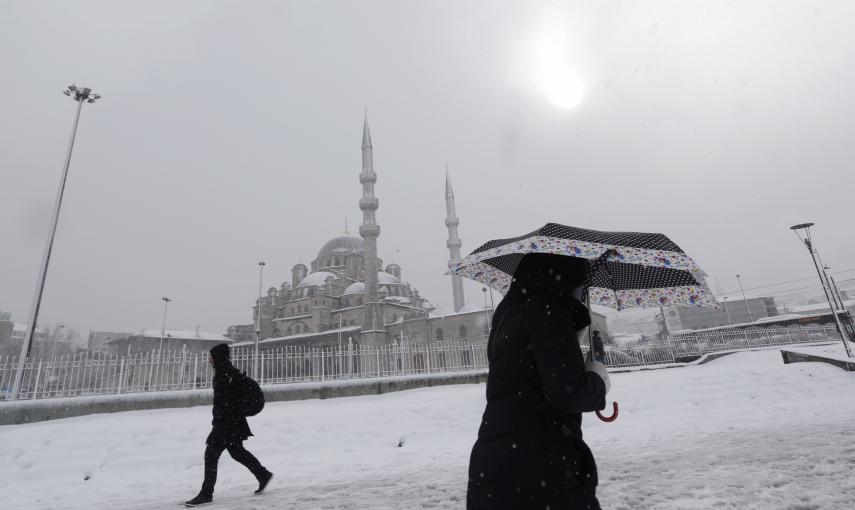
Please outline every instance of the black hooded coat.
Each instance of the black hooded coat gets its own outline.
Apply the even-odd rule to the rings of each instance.
[[[552,255],[535,254],[524,257],[514,276],[514,282],[495,312],[488,347],[489,372],[486,386],[487,405],[470,459],[467,501],[467,509],[599,509],[594,490],[598,482],[596,466],[592,453],[582,438],[581,413],[605,409],[605,383],[598,375],[585,371],[583,357],[577,338],[577,331],[587,326],[590,320],[587,308],[570,294],[585,278],[585,262],[575,258]]]
[[[231,364],[228,344],[220,344],[211,349],[214,371],[213,385],[214,395],[212,412],[213,416],[212,423],[213,427],[206,441],[207,444],[213,444],[228,445],[238,443],[253,435],[245,418],[242,413],[235,381],[240,377],[245,377]]]

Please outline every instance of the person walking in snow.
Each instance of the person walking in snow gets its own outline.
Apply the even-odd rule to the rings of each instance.
[[[549,254],[526,254],[516,269],[513,282],[494,315],[488,345],[489,371],[486,390],[487,404],[470,460],[467,499],[467,510],[536,509],[600,509],[595,490],[598,482],[596,465],[591,451],[582,438],[581,413],[604,409],[610,382],[606,368],[601,362],[585,361],[576,335],[590,324],[588,309],[579,301],[586,277],[586,260]]]
[[[214,367],[213,389],[214,389],[212,429],[206,440],[207,445],[204,456],[205,466],[205,475],[201,490],[197,496],[186,502],[185,506],[192,507],[212,502],[217,473],[219,459],[223,451],[227,450],[233,459],[245,466],[258,480],[259,486],[255,494],[263,492],[274,475],[260,464],[257,458],[244,448],[243,441],[253,435],[241,410],[240,395],[235,381],[245,376],[234,367],[230,360],[230,350],[228,344],[219,344],[210,350],[209,363]]]

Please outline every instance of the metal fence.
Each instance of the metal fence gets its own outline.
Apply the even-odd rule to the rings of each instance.
[[[453,340],[428,344],[395,344],[378,347],[350,345],[323,348],[289,347],[261,351],[257,380],[262,384],[293,383],[481,370],[487,369],[486,338],[473,341]],[[210,387],[213,374],[205,353],[179,352],[153,352],[123,357],[92,353],[81,353],[50,359],[30,359],[26,360],[20,399],[37,399],[88,395],[132,393],[203,388]],[[683,361],[708,353],[840,340],[835,326],[800,325],[780,328],[721,329],[710,331],[681,333],[663,337],[647,337],[634,343],[605,345],[606,363],[610,368],[668,364]],[[17,365],[17,357],[0,357],[0,400],[10,398]],[[252,374],[253,349],[233,349],[232,362],[239,370]]]
[[[255,378],[262,384],[293,383],[479,370],[487,369],[486,339],[472,342],[464,340],[439,342],[428,344],[395,344],[378,347],[350,345],[340,347],[288,347],[260,351],[259,356],[259,374]],[[50,359],[28,359],[25,364],[24,375],[19,399],[36,399],[90,395],[131,393],[206,388],[210,387],[213,375],[206,353],[154,351],[125,357],[111,356],[98,353],[81,353]],[[18,357],[0,357],[0,399],[11,399]],[[235,368],[252,375],[253,349],[233,349],[231,358]]]

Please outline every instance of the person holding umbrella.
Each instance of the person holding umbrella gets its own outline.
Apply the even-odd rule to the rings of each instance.
[[[520,262],[509,290],[495,312],[488,345],[489,373],[487,383],[487,404],[470,460],[466,509],[578,508],[583,509],[600,509],[595,493],[598,480],[594,457],[582,438],[581,413],[604,409],[610,383],[606,367],[600,362],[584,361],[577,335],[590,324],[588,309],[578,300],[587,276],[586,262],[581,259],[548,254],[527,254]]]
[[[620,310],[633,307],[690,306],[717,306],[700,267],[663,233],[603,232],[550,223],[523,236],[489,241],[449,269],[447,274],[463,276],[496,289],[505,296],[494,314],[488,348],[487,404],[470,460],[466,509],[597,509],[597,468],[590,450],[581,437],[581,412],[596,411],[601,420],[609,422],[617,419],[618,404],[614,401],[612,417],[601,416],[610,383],[606,367],[596,360],[603,352],[585,332],[591,320],[585,304],[595,304]],[[579,342],[588,341],[593,360],[584,362]]]

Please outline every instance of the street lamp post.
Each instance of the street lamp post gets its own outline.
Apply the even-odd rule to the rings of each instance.
[[[814,223],[810,222],[792,226],[791,229],[808,250],[810,254],[832,313],[834,319],[842,338],[843,344],[848,357],[853,357],[847,338],[847,332],[841,324],[836,308],[832,302],[829,289],[818,264],[810,230]],[[798,234],[800,230],[804,230],[804,237]]]
[[[729,311],[727,307],[727,303],[728,297],[724,295],[723,300],[723,304],[726,314],[728,322],[728,324],[732,326],[732,322],[731,317],[729,313]]]
[[[754,322],[752,312],[751,314],[750,308],[745,295],[741,281],[741,277],[738,273],[736,276],[743,299],[743,301],[745,304],[749,319],[749,322]]]
[[[162,358],[161,357],[161,352],[163,344],[164,337],[166,336],[166,328],[167,306],[170,301],[171,303],[171,299],[167,297],[162,297],[162,301],[164,302],[163,315],[162,325],[160,338],[160,342],[158,352],[158,359]]]
[[[259,368],[258,364],[259,356],[259,344],[261,329],[262,301],[262,292],[263,270],[266,263],[263,261],[258,262],[259,270],[259,277],[258,298],[256,314],[257,316],[257,320],[255,332],[255,343],[253,365],[253,376],[257,379],[259,375]]]
[[[78,103],[59,187],[55,201],[49,233],[43,254],[40,270],[30,311],[27,334],[23,343],[12,392],[13,398],[17,398],[22,384],[25,362],[30,353],[38,321],[38,316],[53,244],[57,227],[60,211],[78,124],[83,103],[93,103],[101,97],[99,94],[93,93],[91,89],[83,87],[79,88],[72,84],[63,93]]]
[[[829,277],[827,271],[831,269],[829,265],[823,265],[822,270],[823,275],[826,283],[829,289],[834,304],[837,310],[845,311],[845,307],[843,306],[842,299],[840,299],[839,295],[836,291],[836,286],[832,282],[832,278]]]
[[[65,324],[60,324],[55,328],[53,337],[54,335],[52,350],[50,358],[52,362],[53,361],[55,357],[55,353],[58,339],[59,333],[60,330],[65,328]]]

